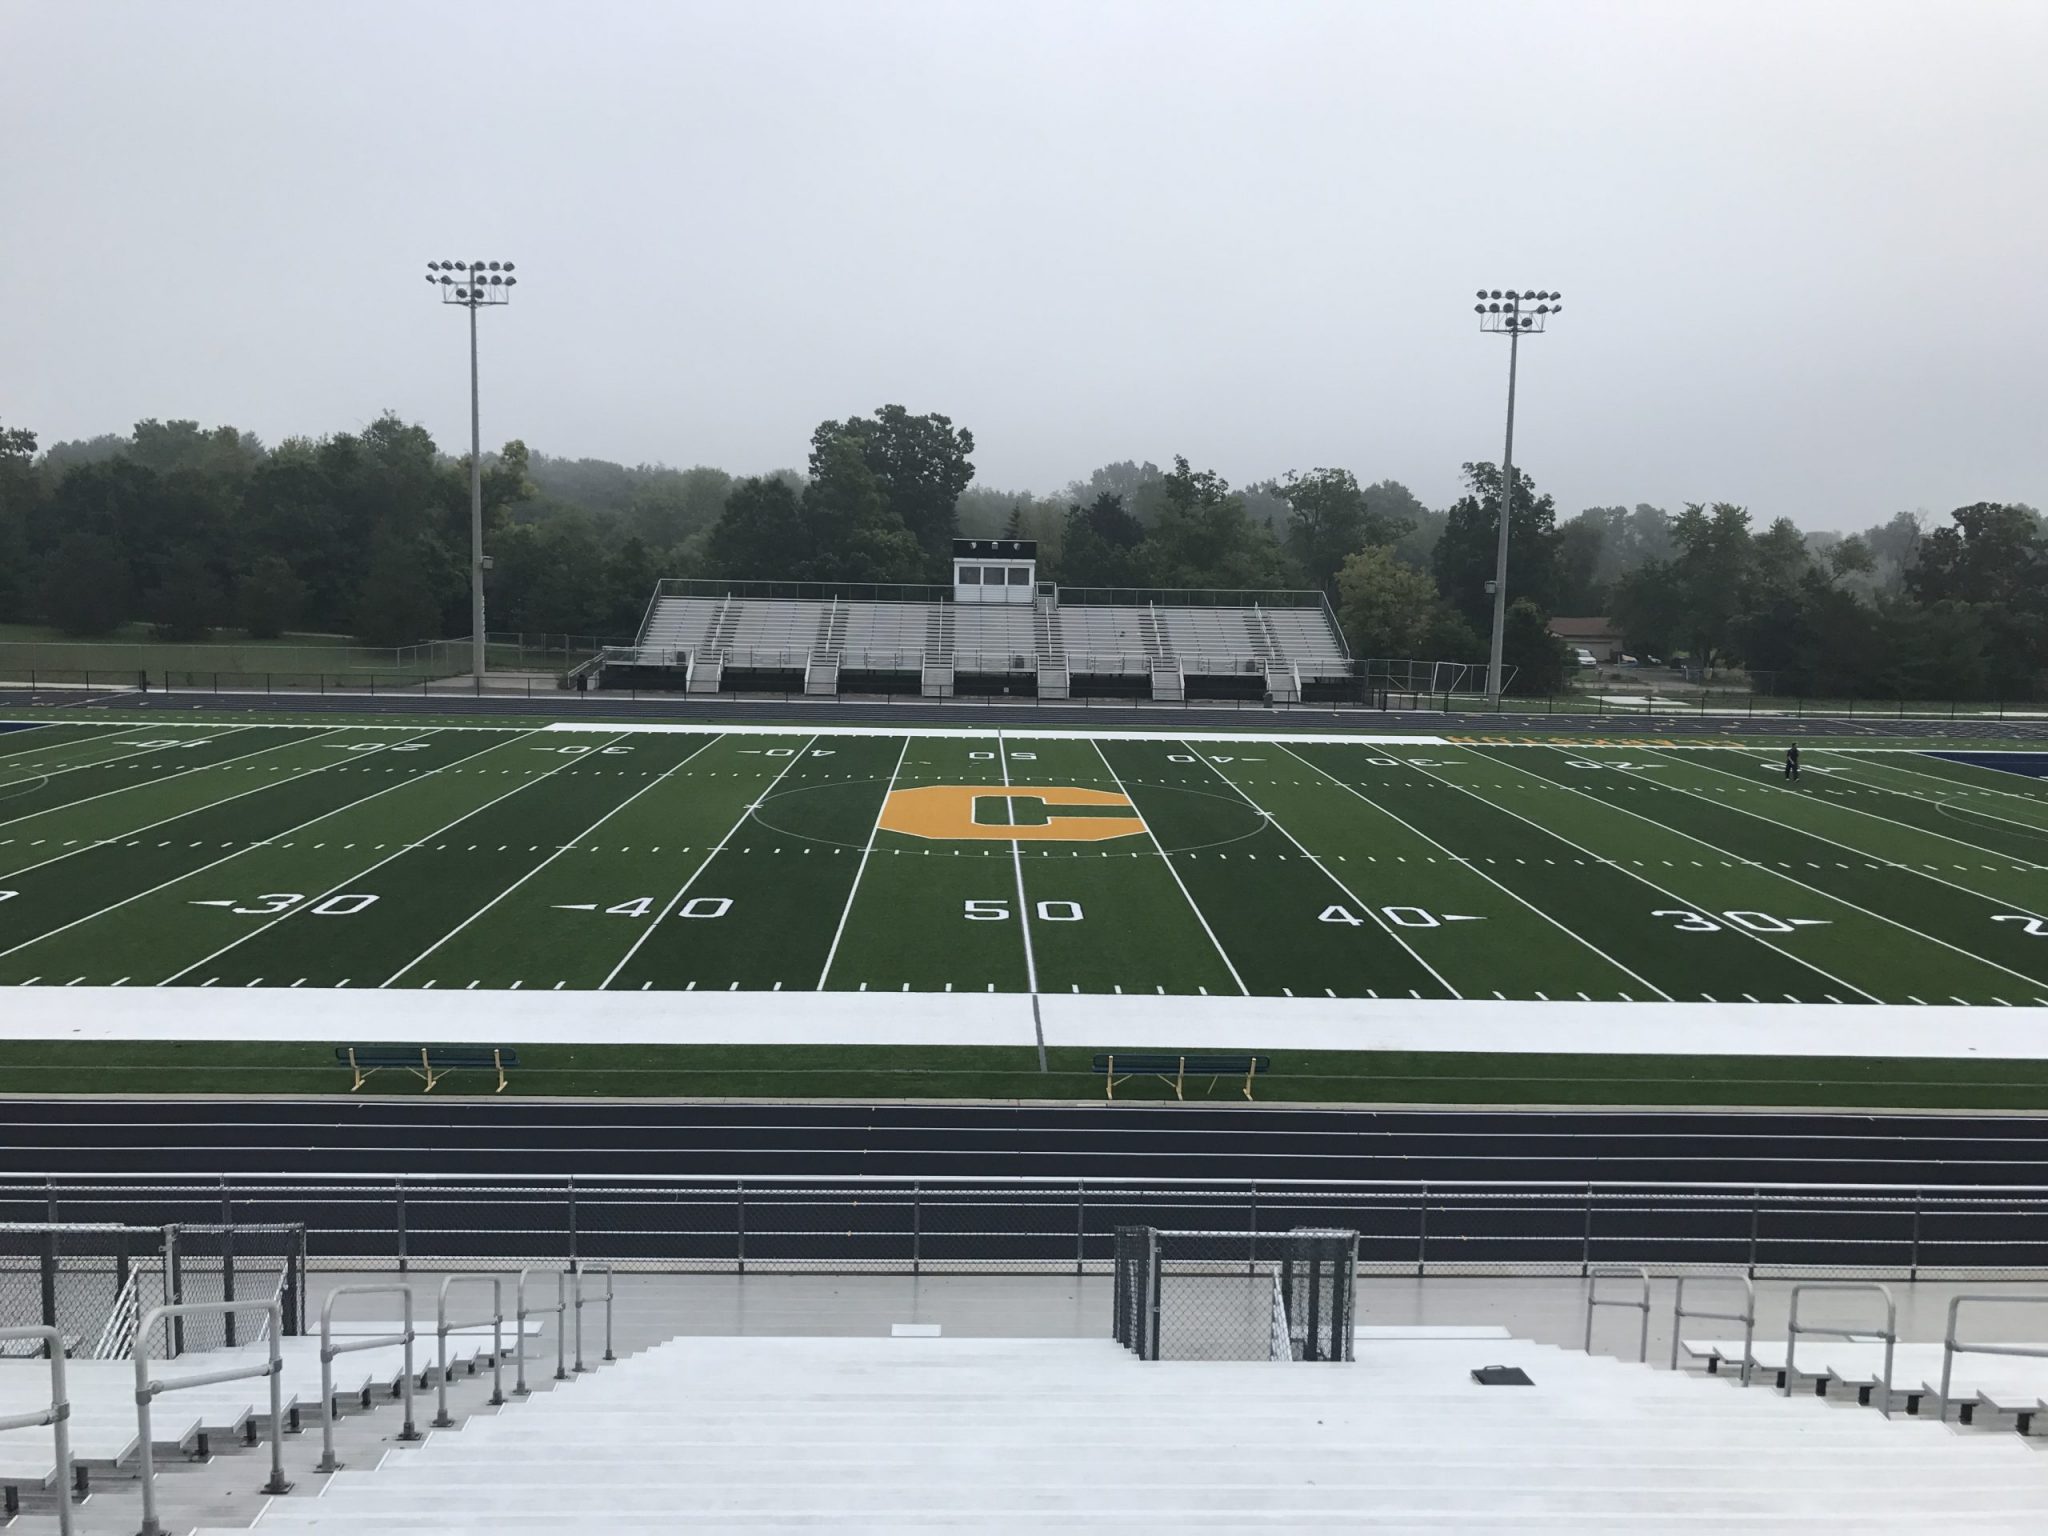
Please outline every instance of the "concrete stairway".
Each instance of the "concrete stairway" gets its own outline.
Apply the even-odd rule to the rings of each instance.
[[[1105,1340],[696,1337],[671,1340],[567,1391],[388,1452],[376,1470],[346,1470],[264,1508],[258,1532],[308,1528],[398,1536],[496,1531],[851,1530],[1284,1530],[1642,1532],[1920,1532],[1936,1522],[1986,1534],[2048,1530],[2048,1465],[2019,1437],[1989,1437],[1753,1392],[1520,1341],[1370,1337],[1352,1365],[1141,1363]],[[1521,1365],[1533,1387],[1478,1387],[1469,1371],[1485,1364]]]

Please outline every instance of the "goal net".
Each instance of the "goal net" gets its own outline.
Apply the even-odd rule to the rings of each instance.
[[[1118,1342],[1145,1360],[1198,1360],[1347,1361],[1351,1359],[1358,1235],[1355,1231],[1304,1228],[1281,1233],[1179,1231],[1127,1226],[1116,1234],[1113,1332]]]

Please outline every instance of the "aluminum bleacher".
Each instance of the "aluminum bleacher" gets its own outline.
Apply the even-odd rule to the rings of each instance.
[[[1068,602],[1048,583],[1031,604],[956,603],[951,589],[664,581],[653,596],[635,646],[605,651],[597,675],[600,686],[681,686],[693,692],[739,692],[803,686],[810,692],[894,690],[905,677],[923,675],[927,692],[950,691],[955,678],[978,678],[995,691],[1033,692],[1048,675],[1075,692],[1184,690],[1186,696],[1261,695],[1283,703],[1302,697],[1302,687],[1347,682],[1354,670],[1340,632],[1318,593],[1076,592]]]
[[[1978,1532],[2019,1533],[2048,1529],[2048,1483],[2037,1455],[2016,1436],[1977,1436],[1718,1385],[1476,1329],[1362,1329],[1354,1363],[1140,1362],[1108,1340],[914,1337],[683,1337],[652,1347],[573,1389],[385,1453],[379,1466],[337,1472],[315,1496],[271,1499],[253,1526],[260,1533],[308,1529],[399,1536],[495,1531],[844,1530],[1292,1530],[1327,1525],[1389,1533],[1465,1531],[1920,1532],[1936,1521]],[[1529,1385],[1480,1386],[1475,1367],[1519,1367]]]

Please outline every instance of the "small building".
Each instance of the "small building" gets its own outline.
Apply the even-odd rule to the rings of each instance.
[[[953,542],[953,586],[955,603],[992,603],[1031,604],[1036,594],[1036,540],[956,538]]]
[[[1574,650],[1583,650],[1591,654],[1597,662],[1604,664],[1619,662],[1623,654],[1622,638],[1609,618],[1602,617],[1554,617],[1548,621],[1549,631]]]

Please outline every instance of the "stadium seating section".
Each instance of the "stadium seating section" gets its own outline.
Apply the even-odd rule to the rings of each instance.
[[[598,678],[600,686],[667,686],[699,693],[760,691],[917,692],[937,698],[960,692],[1037,694],[1048,698],[1109,692],[1154,697],[1247,696],[1288,703],[1343,687],[1354,671],[1341,635],[1317,594],[1277,593],[1235,605],[1211,605],[1198,594],[1157,594],[1155,600],[1065,602],[1050,589],[1029,605],[954,603],[942,588],[909,597],[779,596],[765,584],[664,583],[653,597],[635,646],[607,651]]]

